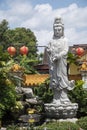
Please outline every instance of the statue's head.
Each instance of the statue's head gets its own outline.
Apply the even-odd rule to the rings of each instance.
[[[55,18],[53,26],[54,34],[54,38],[60,38],[64,36],[64,23],[63,25],[62,21],[60,17],[56,18]]]

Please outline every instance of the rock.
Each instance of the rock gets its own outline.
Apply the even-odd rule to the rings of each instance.
[[[31,104],[37,104],[38,103],[36,99],[32,98],[30,99],[26,99],[26,103],[27,102]]]
[[[26,98],[27,99],[35,97],[34,96],[33,92],[31,88],[22,88],[22,92],[25,94]]]

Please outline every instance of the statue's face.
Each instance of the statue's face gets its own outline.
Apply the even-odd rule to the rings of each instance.
[[[54,36],[60,38],[63,36],[63,28],[60,26],[55,26],[54,29]]]

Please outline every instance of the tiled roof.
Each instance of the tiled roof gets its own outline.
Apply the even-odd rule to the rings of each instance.
[[[24,78],[24,85],[27,86],[36,86],[42,84],[40,83],[44,83],[44,82],[49,76],[49,74],[30,74],[28,75],[24,75],[23,80]]]

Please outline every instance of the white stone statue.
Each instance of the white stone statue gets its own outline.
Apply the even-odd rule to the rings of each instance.
[[[66,37],[65,39],[64,32],[64,23],[63,25],[62,21],[60,17],[59,18],[55,18],[53,26],[54,33],[53,38],[49,43],[46,48],[47,50],[48,58],[49,62],[49,66],[50,80],[50,86],[53,90],[54,94],[53,103],[56,104],[67,104],[71,103],[67,95],[67,90],[72,90],[74,87],[74,81],[69,81],[67,75],[67,61],[68,45],[68,41]]]
[[[47,118],[59,119],[72,118],[76,117],[77,110],[78,108],[78,104],[76,103],[71,103],[67,95],[67,91],[72,90],[74,87],[75,82],[73,80],[71,81],[68,80],[67,73],[67,60],[68,46],[68,42],[67,38],[64,37],[64,23],[63,25],[62,21],[60,17],[59,18],[55,18],[53,26],[54,33],[53,38],[49,43],[46,48],[48,56],[49,61],[49,65],[50,81],[50,86],[53,90],[54,94],[53,101],[50,103],[46,103],[45,106],[45,110]]]

